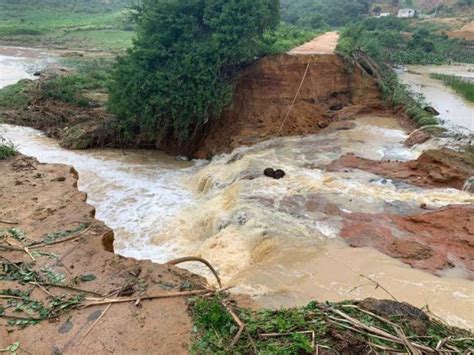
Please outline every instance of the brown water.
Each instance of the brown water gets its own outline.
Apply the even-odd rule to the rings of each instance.
[[[445,121],[445,125],[452,128],[459,128],[470,131],[470,133],[474,133],[474,103],[468,101],[446,86],[440,81],[430,77],[430,73],[453,75],[474,80],[474,65],[463,64],[457,65],[427,66],[408,66],[406,71],[400,75],[401,80],[409,85],[414,92],[423,94],[430,105],[436,108],[440,113],[440,117]]]
[[[418,212],[421,202],[437,208],[453,203],[474,204],[474,195],[450,189],[423,189],[383,179],[365,172],[337,173],[326,172],[323,166],[351,151],[370,159],[414,159],[421,153],[402,146],[406,136],[394,119],[383,117],[366,117],[358,120],[356,129],[323,135],[274,139],[251,147],[238,149],[231,154],[217,157],[212,161],[181,162],[157,152],[141,151],[94,150],[77,152],[61,149],[56,142],[31,129],[6,125],[0,126],[0,132],[18,145],[21,152],[37,157],[40,161],[74,165],[80,174],[79,188],[88,193],[90,203],[97,207],[97,216],[116,231],[116,251],[122,255],[162,262],[178,256],[196,255],[206,257],[217,267],[227,285],[236,285],[235,291],[250,294],[261,304],[267,306],[300,305],[313,299],[336,301],[349,298],[377,297],[388,298],[388,294],[365,277],[379,282],[398,299],[420,306],[429,305],[430,309],[452,324],[474,329],[474,283],[463,279],[463,270],[456,270],[447,277],[440,278],[409,267],[372,249],[356,249],[348,247],[340,238],[341,218],[325,205],[333,204],[348,213],[353,212],[408,214]],[[262,177],[262,169],[269,166],[283,168],[288,176],[278,181]],[[198,266],[190,265],[191,270],[204,273]]]
[[[35,78],[33,74],[50,63],[54,62],[54,59],[50,56],[45,51],[19,47],[0,47],[0,88],[9,85],[14,84],[21,79],[33,79]]]

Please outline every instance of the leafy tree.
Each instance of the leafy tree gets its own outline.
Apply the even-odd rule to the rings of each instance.
[[[286,22],[312,28],[321,28],[329,25],[338,27],[354,21],[368,14],[370,10],[371,0],[282,0],[281,5],[282,19]]]
[[[132,49],[118,61],[110,91],[110,109],[120,117],[124,133],[131,138],[138,135],[149,141],[154,141],[158,144],[163,137],[173,137],[180,144],[186,144],[194,138],[208,122],[220,116],[222,109],[230,102],[231,90],[228,80],[240,66],[261,54],[265,46],[264,33],[276,27],[279,21],[279,0],[143,0],[140,6],[136,7],[137,38]]]

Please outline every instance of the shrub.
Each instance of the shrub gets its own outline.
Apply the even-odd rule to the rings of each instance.
[[[120,117],[122,128],[127,138],[140,134],[149,140],[157,141],[164,136],[174,137],[179,143],[186,143],[192,140],[207,123],[219,117],[222,110],[230,101],[232,88],[229,84],[229,79],[240,67],[263,53],[268,44],[263,36],[267,31],[275,28],[279,21],[279,0],[145,0],[136,8],[137,38],[133,47],[126,56],[119,59],[110,88],[110,109]]]

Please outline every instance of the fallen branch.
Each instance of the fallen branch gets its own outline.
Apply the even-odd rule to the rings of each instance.
[[[186,296],[199,295],[209,293],[214,293],[214,290],[205,289],[203,290],[198,290],[183,292],[166,293],[148,296],[134,297],[127,297],[105,298],[100,299],[96,298],[85,298],[89,303],[82,304],[84,308],[89,307],[97,305],[106,304],[122,303],[131,302],[135,302],[138,300],[150,300],[168,298],[181,297]]]
[[[363,329],[371,333],[382,336],[400,344],[406,345],[406,342],[398,336],[398,337],[391,334],[387,332],[377,328],[373,326],[369,326],[365,324],[354,318],[353,318],[341,311],[336,309],[330,308],[332,312],[336,313],[343,318],[351,322],[351,324],[358,328]],[[419,350],[427,352],[435,352],[432,348],[415,343],[409,343]]]
[[[2,224],[13,225],[17,225],[20,223],[18,222],[14,222],[2,220],[0,220],[1,225]]]
[[[222,284],[219,276],[217,272],[213,266],[206,260],[202,258],[196,257],[182,257],[184,258],[179,258],[168,262],[165,264],[172,265],[177,265],[185,262],[189,262],[193,261],[200,262],[206,265],[211,271],[215,277],[218,283],[220,289],[221,287],[222,289]]]
[[[23,298],[21,297],[9,295],[0,295],[0,299],[14,299],[23,300]]]
[[[13,248],[17,249],[19,251],[23,251],[33,260],[31,261],[36,261],[36,260],[30,252],[29,249],[20,242],[15,240],[13,240],[9,237],[8,236],[4,238],[5,242]]]
[[[101,297],[105,296],[104,295],[97,292],[93,291],[86,290],[70,286],[58,284],[48,283],[43,283],[40,285],[48,287],[54,287],[58,288],[67,289],[82,293],[86,293],[97,296]]]
[[[93,223],[88,227],[82,231],[78,234],[74,236],[70,236],[70,237],[55,241],[48,243],[41,242],[41,243],[30,246],[28,247],[31,249],[37,249],[42,247],[46,247],[66,242],[74,240],[79,238],[91,229],[94,225],[94,223]]]
[[[285,336],[289,336],[295,334],[312,334],[315,332],[313,331],[294,331],[296,332],[278,333],[269,333],[259,334],[260,337],[265,338],[280,337]]]
[[[389,291],[384,287],[377,281],[363,274],[360,274],[360,276],[370,281],[374,284],[375,284],[376,288],[380,288],[384,291],[395,301],[399,302],[397,298]]]
[[[78,347],[83,341],[91,332],[94,328],[100,321],[110,309],[112,306],[112,304],[108,304],[104,311],[101,314],[94,322],[91,326],[81,338],[77,344]]]
[[[230,306],[230,305],[224,302],[222,302],[222,304],[226,309],[232,317],[233,319],[239,327],[238,331],[234,337],[230,345],[230,349],[231,347],[232,349],[239,340],[245,328],[245,325],[236,314]]]

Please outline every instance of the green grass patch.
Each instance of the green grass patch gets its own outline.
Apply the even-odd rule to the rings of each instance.
[[[93,100],[84,96],[88,92],[106,92],[108,83],[110,79],[110,62],[102,60],[85,61],[84,60],[65,60],[64,62],[74,66],[76,71],[70,74],[64,75],[57,75],[48,80],[43,83],[39,94],[42,99],[50,99],[81,107],[90,107],[96,104]]]
[[[28,103],[29,98],[28,93],[29,80],[22,80],[18,82],[18,83],[4,87],[5,88],[0,89],[0,110],[5,109],[9,109],[20,108],[25,107]]]
[[[51,46],[73,48],[95,48],[103,50],[114,49],[122,50],[130,46],[134,27],[130,20],[129,12],[125,4],[108,8],[105,5],[91,12],[91,6],[87,6],[76,8],[69,6],[64,2],[64,6],[56,6],[52,4],[23,4],[4,3],[0,0],[0,40],[18,43],[30,44],[46,43]],[[90,32],[81,36],[76,32]]]
[[[300,28],[296,26],[283,23],[278,26],[278,28],[274,31],[267,33],[265,37],[269,44],[267,50],[266,48],[266,53],[282,53],[287,52],[292,49],[302,44],[311,40],[319,34],[323,32],[309,29]]]
[[[13,156],[17,154],[17,152],[16,148],[12,142],[7,141],[4,139],[0,137],[0,160],[3,160],[9,157]]]
[[[450,87],[457,93],[463,97],[470,102],[474,102],[474,82],[469,82],[457,76],[433,73],[429,75],[435,79],[442,81],[446,85]]]
[[[276,310],[265,310],[254,311],[236,306],[232,306],[234,312],[245,325],[245,329],[235,344],[233,344],[239,329],[238,325],[224,305],[222,297],[216,296],[212,298],[197,298],[191,304],[195,336],[192,352],[199,354],[311,354],[317,353],[316,346],[321,351],[332,349],[337,352],[356,353],[383,352],[384,348],[396,352],[408,352],[404,343],[381,338],[379,333],[368,330],[369,326],[400,340],[398,329],[412,342],[434,350],[441,341],[447,341],[449,346],[454,346],[461,351],[468,351],[474,344],[471,332],[449,327],[429,318],[420,311],[412,307],[407,312],[411,316],[402,316],[394,309],[393,314],[384,318],[363,310],[352,302],[332,303],[324,303],[311,302],[305,307]],[[393,302],[388,305],[396,310],[407,306],[406,305]],[[424,331],[420,332],[420,328],[416,328],[416,324],[424,326]]]
[[[131,31],[126,31],[110,29],[93,29],[89,30],[83,30],[71,31],[64,35],[64,40],[74,42],[80,47],[94,47],[106,50],[117,50],[130,47],[132,43],[135,33]]]

